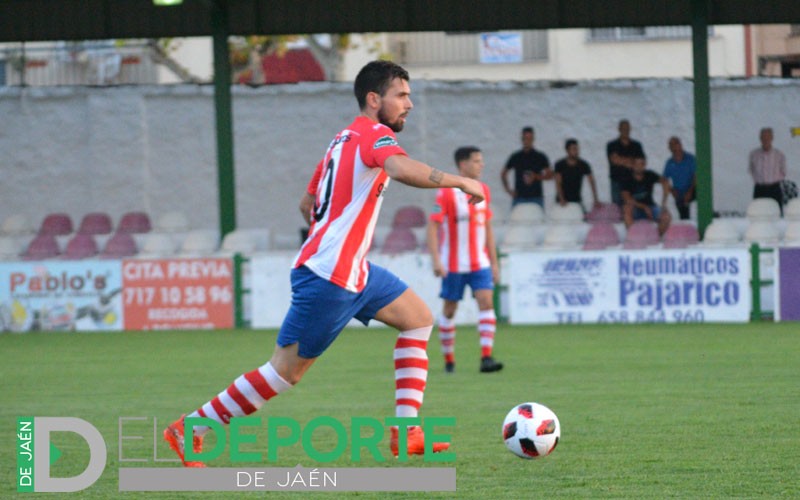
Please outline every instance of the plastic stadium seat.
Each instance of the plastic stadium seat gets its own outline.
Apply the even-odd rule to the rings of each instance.
[[[580,248],[580,232],[576,225],[566,224],[550,225],[545,232],[544,239],[540,248],[544,250],[576,250]]]
[[[549,209],[548,217],[551,222],[558,224],[578,224],[584,222],[584,214],[581,205],[577,203],[568,203],[562,207],[560,204],[556,204]]]
[[[790,221],[787,225],[783,239],[784,243],[788,244],[792,246],[797,246],[800,242],[800,221]]]
[[[734,245],[738,244],[742,240],[734,222],[726,219],[716,219],[706,228],[702,242],[704,246],[719,247]]]
[[[754,220],[749,224],[745,233],[744,238],[747,243],[757,243],[761,245],[775,245],[779,243],[780,237],[780,233],[775,224],[772,222],[764,220]]]
[[[77,232],[82,234],[101,235],[109,234],[112,232],[113,226],[111,218],[109,214],[101,212],[93,212],[85,215],[81,221]]]
[[[790,221],[800,221],[800,197],[794,198],[789,201],[784,208],[784,218]]]
[[[591,211],[586,215],[587,222],[603,222],[616,223],[622,221],[622,213],[620,207],[613,203],[601,203],[591,209]]]
[[[619,235],[615,227],[609,222],[597,222],[592,225],[588,233],[585,241],[583,247],[584,250],[598,250],[619,245],[620,241]]]
[[[686,223],[674,223],[668,228],[663,237],[663,248],[671,248],[675,249],[686,248],[689,246],[696,245],[699,241],[699,233],[697,229],[694,225]]]
[[[35,229],[26,215],[22,214],[12,214],[6,218],[3,222],[0,232],[4,235],[17,236],[31,234],[35,232]]]
[[[623,248],[628,249],[642,249],[659,244],[660,238],[657,225],[654,221],[640,220],[634,222],[628,229],[623,244]]]
[[[69,240],[62,256],[61,257],[65,259],[74,260],[82,259],[92,257],[98,254],[99,249],[97,243],[91,234],[77,233]]]
[[[399,208],[394,215],[392,225],[393,228],[406,228],[425,227],[427,224],[426,212],[421,208],[417,206],[405,206]]]
[[[48,234],[40,234],[35,236],[28,246],[23,255],[24,260],[41,260],[54,258],[59,256],[61,252],[55,236]]]
[[[520,203],[512,207],[509,217],[509,224],[531,224],[543,222],[545,218],[543,209],[537,203]]]
[[[539,233],[534,226],[522,225],[511,225],[506,231],[502,244],[502,248],[505,250],[531,248],[536,247],[541,241]]]
[[[107,241],[100,255],[101,258],[109,258],[113,259],[118,258],[131,257],[137,254],[137,249],[135,241],[132,235],[128,233],[121,233],[117,232]]]
[[[138,257],[148,258],[153,257],[152,258],[173,256],[176,251],[176,245],[172,236],[165,233],[148,233],[142,244]]]
[[[184,232],[189,230],[189,224],[185,214],[179,211],[173,211],[164,214],[157,220],[155,230],[163,232]]]
[[[63,235],[67,235],[73,232],[73,224],[69,215],[65,213],[51,213],[46,216],[43,221],[39,230],[39,234],[43,234],[55,236]]]
[[[0,236],[0,259],[5,260],[11,260],[18,259],[24,250],[24,246],[20,237],[14,236]]]
[[[149,216],[144,212],[129,212],[124,214],[121,218],[117,228],[117,232],[122,232],[134,234],[146,233],[150,231],[152,227]]]
[[[394,229],[387,235],[386,239],[381,248],[381,253],[388,254],[394,254],[419,250],[419,243],[413,231],[408,228],[400,227]]]
[[[210,255],[217,251],[219,244],[219,239],[215,230],[193,230],[188,233],[182,243],[179,250],[179,254],[185,256],[201,256]]]
[[[254,234],[243,230],[234,230],[226,235],[223,239],[221,247],[221,251],[228,254],[240,253],[247,254],[254,253],[258,247],[258,243]]]
[[[747,219],[750,221],[773,221],[778,220],[781,216],[780,207],[777,201],[770,198],[755,198],[748,205],[746,213]]]

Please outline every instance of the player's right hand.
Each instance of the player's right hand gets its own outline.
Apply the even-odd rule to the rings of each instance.
[[[441,262],[442,261],[435,261],[433,264],[433,271],[435,276],[438,277],[444,277],[448,274],[446,270]]]
[[[470,195],[469,204],[475,204],[479,203],[484,200],[485,197],[482,185],[482,183],[474,179],[463,177],[462,186],[459,188],[466,194]]]

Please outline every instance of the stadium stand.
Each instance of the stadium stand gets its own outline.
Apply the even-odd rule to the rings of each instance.
[[[5,218],[2,225],[0,228],[0,234],[8,236],[19,236],[31,234],[35,232],[35,228],[31,223],[29,218],[24,214],[12,214]]]
[[[672,223],[663,236],[663,248],[680,249],[695,245],[699,243],[699,233],[696,227],[690,223]]]
[[[581,249],[580,233],[577,229],[575,225],[564,223],[560,224],[555,224],[548,226],[545,232],[544,238],[540,248],[543,250],[577,250]]]
[[[776,201],[770,198],[756,198],[749,203],[746,212],[746,216],[749,221],[775,221],[781,218],[780,206]]]
[[[414,228],[425,227],[427,224],[426,212],[421,208],[417,206],[404,206],[399,208],[398,208],[394,215],[392,223],[392,228]]]
[[[544,223],[545,218],[543,209],[538,204],[532,203],[519,203],[511,209],[508,221],[509,225],[528,224]]]
[[[258,249],[258,243],[254,233],[238,229],[229,233],[224,237],[218,254],[223,255],[232,255],[236,253],[247,254],[255,253]]]
[[[117,232],[107,240],[100,255],[101,258],[109,258],[113,259],[118,258],[131,257],[137,255],[137,247],[134,239],[131,234]]]
[[[126,212],[121,218],[117,228],[117,232],[121,232],[135,234],[147,233],[151,231],[152,227],[150,219],[147,213],[143,212]]]
[[[800,221],[800,197],[791,199],[785,206],[784,209],[784,218],[789,221]]]
[[[22,256],[24,260],[40,260],[51,259],[57,257],[61,254],[61,250],[55,236],[51,234],[38,234],[30,242]]]
[[[583,245],[583,250],[599,250],[619,246],[620,242],[619,234],[613,224],[606,221],[593,223],[587,235]]]
[[[82,234],[101,235],[106,235],[112,233],[113,229],[113,224],[110,215],[104,212],[92,212],[86,214],[82,219],[78,228],[77,232]]]
[[[655,222],[647,220],[637,220],[628,229],[623,244],[623,248],[628,249],[643,249],[655,246],[660,243],[660,237],[658,231],[658,227]]]
[[[783,239],[784,244],[788,246],[800,246],[800,220],[793,220],[788,223],[786,229]]]
[[[56,236],[61,236],[71,234],[73,231],[73,223],[71,217],[65,213],[51,213],[46,216],[43,221],[38,232],[40,234]]]
[[[189,225],[188,220],[184,213],[177,211],[171,211],[164,214],[157,219],[155,226],[155,230],[159,232],[173,233],[178,232],[185,232],[189,230]]]
[[[502,244],[503,251],[513,250],[530,249],[537,247],[541,243],[543,234],[539,227],[535,227],[531,225],[525,225],[515,224],[507,227]],[[525,203],[524,205],[533,205]]]
[[[60,257],[67,260],[76,260],[88,258],[96,256],[98,254],[99,250],[97,243],[91,234],[77,233],[67,242],[64,252]]]
[[[415,234],[410,228],[399,227],[394,229],[387,235],[386,239],[381,248],[381,253],[386,254],[395,254],[412,251],[415,251],[419,249],[419,243]]]

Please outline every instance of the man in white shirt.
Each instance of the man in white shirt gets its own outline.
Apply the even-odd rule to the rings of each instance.
[[[783,199],[781,185],[786,177],[786,158],[782,152],[772,146],[773,138],[773,130],[769,127],[761,128],[760,135],[761,147],[754,149],[749,156],[749,171],[754,181],[753,198],[771,198],[776,200],[781,207],[782,212]]]

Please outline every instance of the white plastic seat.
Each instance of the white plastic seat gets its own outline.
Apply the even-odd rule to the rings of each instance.
[[[159,232],[184,232],[189,230],[189,223],[185,214],[179,211],[172,211],[163,214],[156,222],[155,230]]]
[[[778,244],[780,240],[780,233],[775,224],[771,222],[763,220],[756,220],[751,222],[746,231],[744,237],[745,241],[749,243],[756,243],[769,246]]]
[[[141,245],[138,257],[149,258],[165,257],[174,255],[176,251],[176,244],[172,235],[164,233],[148,233],[144,239]]]
[[[0,236],[0,259],[5,260],[13,260],[19,258],[22,253],[25,249],[24,241],[22,238],[15,236]]]
[[[540,248],[550,250],[564,250],[579,249],[581,242],[580,232],[576,225],[564,224],[550,225],[545,233],[543,241]]]
[[[237,229],[229,233],[224,237],[221,245],[220,252],[226,254],[233,254],[237,253],[248,254],[254,253],[257,249],[257,242],[253,234],[242,230]]]
[[[15,236],[26,235],[34,233],[36,229],[26,215],[22,214],[11,214],[3,222],[0,232],[4,235]]]
[[[791,199],[785,206],[784,209],[784,218],[790,221],[800,221],[800,197]]]
[[[568,203],[565,205],[556,204],[549,209],[548,216],[550,221],[556,224],[579,224],[584,222],[584,214],[581,205],[577,203]]]
[[[537,203],[519,203],[512,208],[509,217],[509,224],[534,224],[543,222],[545,218],[543,209]]]
[[[793,220],[787,224],[785,233],[783,239],[785,243],[790,244],[797,246],[800,242],[800,220]]]
[[[212,254],[218,249],[219,243],[219,238],[216,231],[212,230],[200,229],[189,231],[182,243],[178,253],[182,256],[204,256]]]
[[[540,243],[539,233],[534,227],[525,225],[511,225],[506,231],[503,241],[502,246],[505,250],[536,247]]]
[[[734,222],[723,219],[715,219],[706,229],[704,234],[703,241],[703,246],[720,247],[737,244],[742,240]]]
[[[777,220],[781,217],[780,206],[776,200],[769,198],[755,198],[748,205],[746,213],[747,219],[750,221],[773,221]]]

